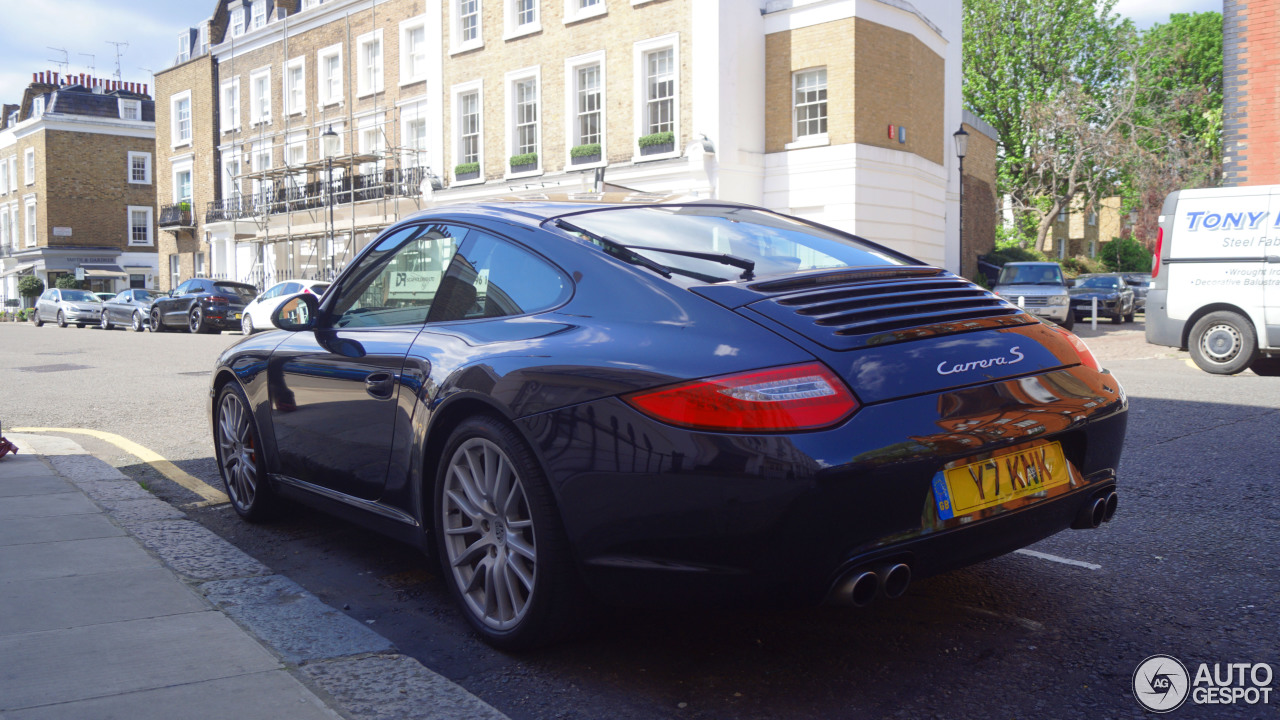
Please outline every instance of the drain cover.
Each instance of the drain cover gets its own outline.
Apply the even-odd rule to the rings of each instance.
[[[28,372],[44,373],[91,369],[89,366],[74,364],[51,364],[47,365],[19,368],[15,368],[18,370]]]

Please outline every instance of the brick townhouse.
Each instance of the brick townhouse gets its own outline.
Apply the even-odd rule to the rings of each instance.
[[[0,121],[0,301],[10,307],[24,303],[17,290],[20,277],[34,274],[50,287],[60,275],[83,273],[86,288],[110,293],[129,287],[153,287],[158,268],[155,249],[155,192],[153,174],[155,144],[154,105],[144,85],[39,71],[25,90],[20,103],[3,106]]]
[[[159,255],[173,281],[198,272],[255,281],[288,276],[319,276],[341,267],[384,224],[431,205],[513,196],[621,188],[755,203],[852,231],[953,270],[960,270],[959,179],[952,135],[963,123],[960,99],[960,6],[947,0],[474,0],[223,0],[209,18],[180,37],[178,64],[157,75],[158,179],[162,232]],[[985,160],[965,166],[970,183],[973,216],[994,214],[994,140],[980,126],[965,125]],[[993,223],[977,223],[967,237],[991,235]]]

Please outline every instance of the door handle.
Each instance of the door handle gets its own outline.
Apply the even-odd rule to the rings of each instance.
[[[395,374],[384,372],[376,372],[365,377],[366,392],[371,396],[378,399],[389,399],[394,391],[395,385]]]

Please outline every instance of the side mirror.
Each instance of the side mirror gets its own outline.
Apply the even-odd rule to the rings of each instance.
[[[314,329],[316,319],[318,315],[318,301],[314,295],[306,294],[300,294],[291,297],[276,308],[271,317],[272,322],[277,328],[292,332]]]

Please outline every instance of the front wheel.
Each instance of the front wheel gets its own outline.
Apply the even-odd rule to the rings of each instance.
[[[146,325],[141,312],[135,311],[132,316],[131,323],[132,329],[136,332],[143,332],[146,326]]]
[[[1073,329],[1075,320],[1074,313],[1069,311],[1067,314],[1065,321],[1061,322],[1060,325],[1062,328],[1069,331]]]
[[[264,465],[260,435],[248,401],[242,389],[233,381],[224,386],[219,394],[214,428],[216,457],[225,489],[235,512],[247,521],[256,522],[269,518],[276,508],[277,500],[265,478]]]
[[[162,322],[162,312],[157,308],[151,311],[149,330],[156,333],[165,331],[165,327]]]
[[[563,639],[579,620],[583,597],[549,485],[531,450],[513,429],[495,418],[480,416],[466,420],[454,430],[445,448],[437,476],[435,492],[436,538],[444,575],[471,626],[491,645],[506,650],[526,649]]]
[[[1239,373],[1252,364],[1258,353],[1256,338],[1251,322],[1237,313],[1229,311],[1216,311],[1208,314],[1195,323],[1191,331],[1188,348],[1193,361],[1204,371],[1215,374],[1228,375]]]
[[[57,322],[58,326],[65,329],[68,325],[63,311],[59,310],[57,314]]]

